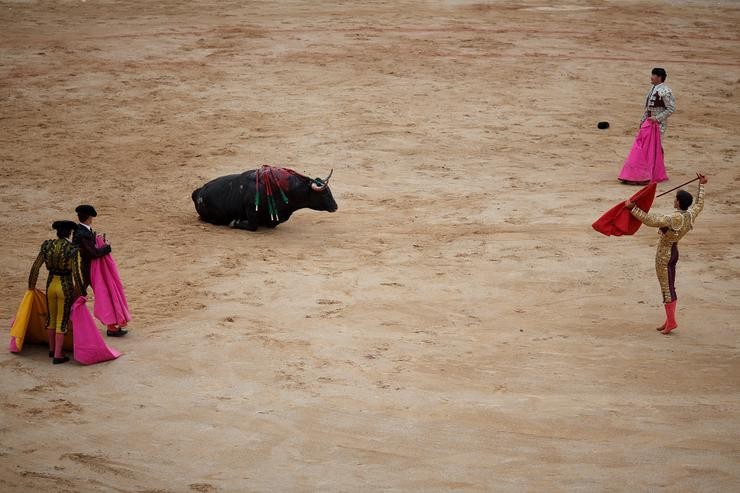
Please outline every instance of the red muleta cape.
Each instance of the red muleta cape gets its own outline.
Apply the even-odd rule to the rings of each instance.
[[[640,227],[642,223],[632,215],[630,211],[624,207],[624,202],[622,201],[610,209],[591,225],[597,231],[607,236],[612,236],[633,235]],[[642,210],[648,212],[655,198],[657,182],[652,182],[640,190],[631,197],[630,201],[634,203]]]

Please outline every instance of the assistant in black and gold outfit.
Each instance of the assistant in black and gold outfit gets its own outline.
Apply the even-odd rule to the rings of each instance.
[[[29,290],[35,289],[41,265],[45,264],[49,272],[46,287],[46,294],[48,310],[48,317],[47,326],[50,354],[54,364],[64,363],[70,359],[62,354],[64,337],[68,327],[71,308],[77,296],[85,293],[80,267],[80,257],[78,248],[73,245],[70,240],[71,234],[77,225],[71,221],[57,221],[52,224],[52,228],[56,230],[57,238],[44,241],[29,274],[28,285]]]

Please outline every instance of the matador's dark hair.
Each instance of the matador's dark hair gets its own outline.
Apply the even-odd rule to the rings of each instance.
[[[59,220],[61,221],[56,221],[52,224],[52,228],[56,230],[56,233],[59,238],[68,238],[71,232],[76,228],[76,224],[72,221],[66,220]]]
[[[684,190],[679,190],[676,195],[676,199],[678,200],[680,209],[685,211],[690,207],[693,202],[693,198],[692,194]]]
[[[651,74],[661,77],[661,81],[663,82],[666,80],[667,76],[667,72],[662,68],[657,67],[652,69]]]

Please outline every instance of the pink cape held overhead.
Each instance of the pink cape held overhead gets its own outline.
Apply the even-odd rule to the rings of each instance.
[[[109,254],[91,261],[90,270],[90,282],[94,292],[94,315],[99,321],[107,326],[116,325],[123,327],[127,325],[131,318],[122,282],[121,281],[115,260]],[[96,235],[96,245],[99,249],[106,244],[102,236]]]
[[[646,184],[650,182],[660,182],[668,180],[664,162],[664,156],[661,142],[660,127],[657,122],[647,119],[640,127],[632,147],[626,159],[618,178],[621,181],[632,184]]]

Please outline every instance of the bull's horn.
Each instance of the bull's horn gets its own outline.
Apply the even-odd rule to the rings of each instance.
[[[311,185],[312,190],[319,192],[325,190],[328,185],[329,180],[334,172],[332,168],[329,174],[326,179],[322,179],[318,178],[312,180]]]

